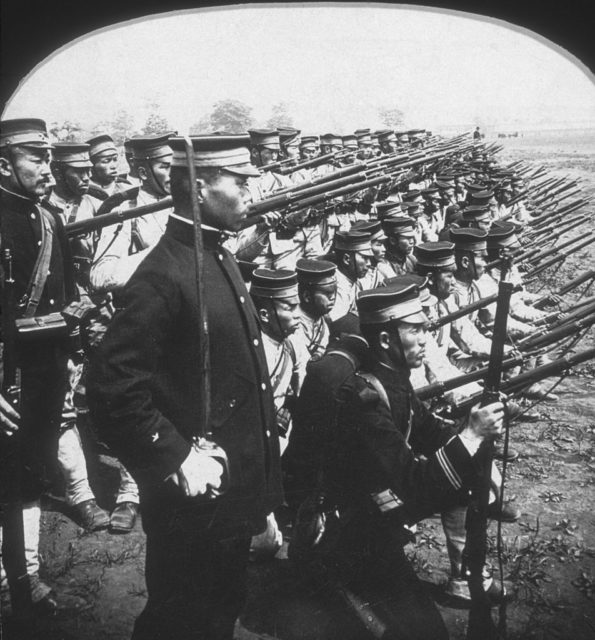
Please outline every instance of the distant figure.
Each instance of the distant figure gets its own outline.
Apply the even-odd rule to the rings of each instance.
[[[473,134],[473,139],[476,140],[483,138],[480,132],[480,127],[478,126],[477,125],[476,129]]]

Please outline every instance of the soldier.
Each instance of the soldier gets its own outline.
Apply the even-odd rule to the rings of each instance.
[[[199,391],[204,382],[198,327],[201,323],[197,296],[190,188],[184,138],[169,139],[173,152],[170,190],[175,205],[163,237],[135,272],[123,292],[123,307],[111,324],[90,371],[88,389],[91,410],[103,438],[130,469],[140,488],[143,527],[147,535],[146,580],[149,597],[146,607],[136,622],[133,638],[174,638],[182,640],[199,637],[231,640],[235,621],[245,601],[244,581],[251,537],[265,529],[266,516],[281,503],[279,448],[272,394],[257,315],[236,263],[222,244],[222,231],[237,231],[250,200],[246,180],[260,174],[249,162],[248,136],[217,135],[192,137],[197,175],[198,200],[202,210],[204,252],[203,263],[210,350],[211,424],[202,424]],[[193,438],[205,434],[226,453],[230,474],[224,471],[220,451],[192,446]],[[228,487],[219,497],[205,495],[221,487],[222,476]]]
[[[50,211],[55,214],[60,216],[63,225],[91,217],[89,209],[85,211],[81,210],[81,202],[89,190],[90,180],[90,170],[93,166],[89,156],[89,145],[84,143],[55,143],[53,147],[51,167],[55,183],[51,191],[44,200]],[[81,293],[88,289],[89,279],[89,271],[93,256],[94,243],[92,234],[87,234],[70,240],[70,247],[78,285]]]
[[[74,404],[74,394],[83,373],[83,361],[78,358],[68,362],[69,383],[62,414],[58,447],[58,462],[65,480],[65,492],[66,502],[72,509],[77,521],[88,531],[94,531],[106,528],[110,523],[109,514],[98,505],[89,483],[86,460],[77,426],[77,416]],[[56,183],[44,202],[44,206],[55,215],[58,215],[64,224],[80,220],[79,210],[82,198],[88,192],[91,164],[89,156],[89,145],[84,143],[55,143],[53,147],[51,169]],[[70,247],[80,296],[88,297],[89,279],[89,272],[93,256],[93,233],[70,239]]]
[[[415,268],[416,261],[413,255],[413,249],[415,245],[415,224],[414,220],[408,217],[400,216],[395,216],[384,219],[382,223],[383,229],[387,237],[386,246],[386,269],[384,264],[379,268],[384,274],[386,278],[413,272]]]
[[[356,310],[355,302],[357,293],[361,291],[362,281],[369,268],[373,254],[370,243],[370,234],[354,231],[339,232],[335,235],[334,250],[337,267],[337,286],[336,299],[333,307],[329,313],[329,318],[333,323],[348,313]]]
[[[51,179],[50,158],[51,145],[44,120],[30,118],[0,121],[0,237],[2,256],[6,250],[11,252],[14,299],[16,318],[34,318],[61,311],[77,294],[66,240],[61,220],[38,205],[49,189]],[[32,601],[45,611],[55,610],[56,603],[50,589],[39,580],[37,555],[39,540],[39,498],[49,486],[50,472],[55,466],[61,412],[67,387],[67,362],[70,349],[67,332],[61,337],[50,338],[40,335],[32,341],[18,345],[17,363],[20,371],[20,406],[19,413],[0,395],[0,437],[2,441],[0,499],[4,505],[9,505],[18,519],[22,503],[31,509],[31,526],[27,526],[25,544],[29,549],[27,570]],[[3,558],[12,596],[23,577],[19,573],[23,550],[17,536],[10,535],[3,540]],[[18,437],[20,455],[16,455],[12,444]],[[4,296],[2,302],[3,313],[9,314]],[[3,353],[4,366],[10,354]],[[15,486],[18,476],[22,480]]]
[[[412,537],[406,527],[438,511],[465,500],[477,477],[473,457],[482,441],[502,431],[503,407],[500,402],[471,410],[466,426],[460,434],[431,415],[416,399],[409,381],[409,369],[421,366],[424,354],[427,317],[423,314],[416,287],[393,285],[361,293],[358,300],[361,330],[369,345],[369,360],[342,385],[336,425],[331,435],[332,447],[322,469],[328,516],[322,539],[311,553],[312,567],[321,573],[326,588],[344,595],[368,630],[361,637],[447,638],[447,632],[441,617],[406,557],[403,547]]]
[[[358,159],[363,160],[368,160],[372,159],[374,155],[373,144],[371,133],[369,128],[361,128],[363,129],[358,129],[353,133],[356,138],[359,151],[357,155]]]
[[[279,134],[280,148],[282,159],[290,160],[294,163],[299,162],[300,150],[300,144],[301,140],[300,137],[301,131],[291,127],[278,127],[277,131]]]
[[[325,351],[329,341],[328,315],[335,303],[337,288],[336,265],[329,261],[318,259],[299,259],[296,268],[298,283],[298,293],[300,301],[299,310],[299,319],[300,329],[311,358],[320,358]]]
[[[341,160],[341,164],[346,165],[352,164],[356,161],[356,157],[358,152],[358,141],[355,135],[349,134],[342,137],[343,148],[351,153],[342,156]]]
[[[260,266],[275,269],[294,269],[297,259],[305,255],[320,255],[321,251],[317,231],[302,228],[307,213],[299,212],[285,218],[283,228],[272,229],[268,223],[247,228],[239,234],[235,253],[239,259],[256,262]],[[255,165],[263,170],[257,179],[250,180],[249,187],[253,202],[263,200],[275,190],[291,186],[291,180],[287,177],[266,169],[267,165],[277,162],[280,150],[279,134],[276,130],[260,129],[249,130],[251,141],[251,158]]]
[[[95,136],[85,142],[90,146],[89,153],[93,166],[91,170],[92,185],[97,190],[102,191],[109,196],[132,185],[118,178],[118,152],[113,140],[108,134],[103,133]]]
[[[309,135],[301,137],[299,146],[300,156],[301,161],[307,161],[312,159],[316,157],[319,153],[319,139],[317,135]]]
[[[488,232],[492,222],[492,217],[490,211],[489,206],[481,204],[469,204],[462,209],[462,220],[465,227],[479,229]]]
[[[137,168],[134,163],[134,157],[131,144],[131,139],[126,139],[124,142],[124,155],[129,168],[128,174],[126,176],[126,180],[133,186],[140,186],[141,182],[139,177]]]
[[[385,244],[387,238],[379,220],[363,220],[355,222],[352,226],[352,230],[370,234],[370,242],[373,255],[371,261],[368,271],[361,281],[361,288],[364,290],[378,287],[383,283],[385,278],[379,266],[385,264],[386,248]]]
[[[384,154],[388,155],[396,153],[398,148],[397,143],[397,139],[394,131],[390,129],[378,131],[378,139],[381,150]]]
[[[92,287],[95,292],[117,291],[123,287],[153,247],[163,235],[171,208],[162,210],[106,227],[102,230],[95,253],[90,278]],[[142,186],[136,198],[130,201],[130,206],[135,207],[154,203],[168,196],[170,192],[170,174],[172,151],[168,144],[169,135],[137,137],[130,140],[130,147],[134,156],[134,160]]]

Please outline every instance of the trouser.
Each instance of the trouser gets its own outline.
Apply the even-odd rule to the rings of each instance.
[[[39,548],[40,528],[40,502],[37,500],[22,504],[25,554],[27,573],[29,576],[38,574],[39,570],[39,556],[38,552]],[[6,574],[4,568],[4,561],[0,565],[0,582],[2,590],[7,588]],[[3,539],[2,529],[0,526],[0,548],[2,547]]]
[[[444,511],[440,514],[443,528],[445,534],[447,551],[449,557],[451,569],[451,578],[456,579],[460,579],[464,578],[462,570],[463,560],[463,553],[466,541],[466,523],[467,505],[460,506],[456,505]],[[492,471],[491,476],[493,488],[499,492],[502,485],[502,477],[496,465],[492,463]],[[494,501],[496,497],[493,489],[490,493],[490,503]]]
[[[367,569],[355,578],[346,582],[339,580],[328,583],[337,604],[354,622],[362,627],[361,638],[381,638],[385,640],[444,640],[448,638],[447,630],[436,606],[408,560],[402,547],[398,545],[394,548],[385,550],[380,558],[369,557]]]
[[[77,415],[74,403],[74,395],[83,371],[83,363],[76,364],[70,359],[68,365],[68,386],[62,410],[58,448],[58,463],[65,481],[66,502],[70,507],[95,498],[89,483],[87,466],[79,432],[76,425]],[[139,503],[138,488],[132,477],[120,462],[118,463],[120,476],[120,484],[116,500],[116,504],[123,502]]]
[[[232,640],[234,625],[244,605],[246,596],[245,579],[250,540],[250,533],[248,527],[239,528],[235,531],[211,533],[197,526],[191,517],[175,518],[154,528],[154,516],[145,518],[143,513],[143,526],[147,535],[145,575],[148,594],[147,604],[135,624],[132,640]]]

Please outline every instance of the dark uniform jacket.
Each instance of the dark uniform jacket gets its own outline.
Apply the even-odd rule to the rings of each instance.
[[[0,495],[14,496],[15,490],[20,491],[23,498],[29,500],[38,498],[48,478],[48,469],[55,463],[60,416],[66,390],[66,363],[68,343],[67,338],[55,340],[40,335],[35,341],[16,345],[17,364],[20,368],[20,407],[21,421],[20,434],[21,462],[24,467],[20,490],[14,487],[16,457],[13,450],[13,443],[3,438],[0,442]],[[31,290],[29,285],[41,244],[42,214],[35,201],[0,188],[0,243],[2,254],[6,248],[11,250],[15,305]],[[76,295],[68,245],[59,219],[50,217],[50,223],[53,230],[49,269],[42,295],[34,315],[38,316],[61,311]],[[15,319],[22,316],[22,310],[15,308]]]
[[[407,542],[402,525],[413,523],[461,500],[462,495],[475,473],[472,457],[454,431],[429,413],[414,395],[407,373],[394,371],[377,363],[368,369],[380,381],[386,392],[390,409],[385,404],[373,386],[356,371],[342,386],[334,448],[324,469],[327,494],[341,516],[337,526],[329,525],[328,546],[322,552],[335,558],[339,566],[355,567],[359,561],[376,556],[384,546]],[[382,511],[377,502],[380,493],[387,509]],[[392,491],[392,498],[388,499],[387,490]]]
[[[87,388],[92,412],[101,435],[139,483],[145,527],[153,512],[160,521],[159,511],[176,505],[205,512],[211,525],[232,526],[236,523],[250,524],[254,530],[262,530],[264,516],[281,502],[279,449],[272,395],[256,312],[234,259],[221,245],[221,233],[204,229],[204,273],[206,305],[208,312],[211,369],[211,437],[226,451],[230,465],[230,490],[215,501],[202,498],[185,498],[167,477],[177,471],[189,452],[191,439],[199,433],[199,390],[203,381],[199,364],[199,328],[192,225],[171,216],[164,235],[134,273],[123,292],[123,308],[114,318],[91,366]]]

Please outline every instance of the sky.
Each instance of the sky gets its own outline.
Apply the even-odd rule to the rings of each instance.
[[[523,28],[508,28],[504,21],[477,19],[463,13],[374,5],[249,5],[164,14],[160,17],[125,23],[78,40],[54,54],[27,77],[9,103],[3,117],[41,117],[49,123],[70,119],[90,130],[97,122],[110,120],[119,108],[133,114],[140,128],[154,103],[172,127],[182,132],[210,111],[215,101],[232,97],[252,106],[255,118],[262,124],[270,117],[272,105],[284,101],[301,131],[346,133],[361,127],[379,128],[379,107],[397,107],[405,113],[405,126],[442,132],[464,130],[475,125],[503,131],[595,126],[595,78],[568,53]]]

